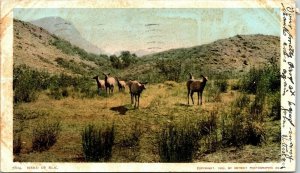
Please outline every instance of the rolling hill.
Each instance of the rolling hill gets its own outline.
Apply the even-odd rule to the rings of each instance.
[[[168,62],[179,62],[182,75],[181,79],[186,78],[186,73],[189,71],[196,74],[201,73],[207,74],[228,72],[233,73],[240,73],[248,71],[252,67],[263,67],[267,64],[274,63],[279,63],[280,53],[280,41],[279,37],[266,35],[238,35],[230,38],[218,40],[212,43],[188,48],[179,48],[140,57],[137,62],[124,69],[114,69],[111,65],[107,55],[99,55],[88,53],[81,48],[73,45],[67,41],[56,36],[41,27],[38,27],[30,23],[18,20],[14,20],[14,65],[25,64],[36,69],[48,71],[51,73],[86,74],[100,74],[101,71],[108,71],[125,79],[134,78],[142,80],[149,80],[149,75],[153,78],[158,75],[160,71],[157,67],[159,60],[171,60]]]

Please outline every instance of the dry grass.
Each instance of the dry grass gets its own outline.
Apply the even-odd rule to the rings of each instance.
[[[236,90],[221,94],[221,102],[205,102],[205,98],[202,106],[194,105],[187,105],[187,100],[185,83],[178,83],[168,82],[163,84],[147,85],[147,89],[143,92],[140,101],[140,108],[134,109],[130,102],[130,95],[128,89],[124,92],[115,92],[112,96],[104,97],[98,96],[94,98],[84,99],[68,97],[60,100],[51,99],[47,94],[48,91],[41,93],[37,101],[30,103],[23,103],[14,107],[14,111],[19,113],[26,112],[40,112],[40,114],[36,113],[34,118],[25,119],[21,124],[16,118],[14,122],[14,129],[22,129],[15,133],[21,134],[22,144],[22,150],[19,156],[16,156],[16,161],[44,161],[54,162],[69,161],[84,162],[80,135],[84,127],[90,123],[97,124],[114,122],[116,135],[111,162],[159,162],[158,145],[156,137],[161,128],[171,122],[180,123],[206,118],[211,111],[225,109],[235,98],[238,94]],[[205,161],[214,162],[233,161],[264,162],[269,156],[271,161],[277,161],[280,147],[272,143],[271,145],[264,145],[260,147],[247,147],[232,154],[232,157],[225,157],[231,152],[230,149],[219,150],[212,154],[200,154],[194,157],[193,161]],[[49,150],[42,152],[32,152],[31,147],[32,129],[42,118],[57,119],[61,120],[61,131],[56,143]],[[140,135],[137,145],[127,147],[120,144],[128,137],[128,132],[132,132],[134,125],[139,124]],[[250,157],[255,153],[262,153],[258,158]],[[119,109],[125,110],[125,115],[120,114]],[[278,155],[269,152],[272,147]],[[204,89],[204,99],[206,93]],[[273,126],[271,122],[268,126]],[[249,156],[245,156],[248,152]]]

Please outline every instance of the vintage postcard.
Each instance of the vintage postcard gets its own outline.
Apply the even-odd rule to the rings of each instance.
[[[76,0],[68,1],[30,0],[26,1],[1,1],[1,171],[8,172],[111,172],[153,171],[192,172],[282,172],[294,171],[296,166],[295,103],[295,67],[296,11],[295,2],[291,0],[261,1],[218,0],[214,1],[185,0],[80,1]]]

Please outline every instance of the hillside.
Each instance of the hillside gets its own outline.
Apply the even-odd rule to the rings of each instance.
[[[235,70],[239,71],[251,66],[256,66],[254,67],[262,66],[273,61],[279,62],[280,54],[280,41],[279,37],[274,36],[260,35],[239,35],[226,39],[218,40],[212,43],[194,47],[190,48],[175,49],[146,56],[144,58],[150,60],[154,58],[169,58],[188,59],[191,63],[195,63],[195,65],[207,67],[221,71],[228,71]]]
[[[29,23],[14,19],[14,42],[13,46],[14,52],[14,65],[19,65],[24,64],[32,68],[56,74],[61,73],[73,74],[88,73],[93,71],[101,65],[107,64],[104,58],[99,58],[94,61],[88,60],[90,59],[85,59],[77,53],[75,52],[67,54],[61,49],[62,45],[63,47],[72,46],[68,42],[57,37],[41,27],[38,27]]]

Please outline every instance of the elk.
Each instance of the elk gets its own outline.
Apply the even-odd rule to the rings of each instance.
[[[126,82],[121,80],[118,79],[120,78],[116,78],[117,83],[118,85],[119,91],[125,91]]]
[[[134,102],[134,108],[139,107],[139,99],[141,94],[144,89],[146,89],[145,85],[149,82],[147,82],[141,83],[137,81],[129,81],[128,84],[130,92],[131,98],[131,104],[133,104],[133,102]],[[134,97],[134,101],[133,101],[133,99]]]
[[[115,78],[108,76],[111,74],[109,73],[107,74],[103,73],[103,74],[105,77],[105,82],[106,94],[109,92],[109,94],[113,93],[115,82]],[[108,90],[109,88],[109,91],[106,91]]]
[[[97,76],[96,76],[91,79],[95,79],[97,83],[98,92],[99,96],[101,94],[101,90],[104,90],[105,86],[105,81],[103,80],[99,80],[99,77]]]
[[[187,82],[187,88],[188,92],[187,96],[188,98],[188,105],[189,103],[189,97],[190,95],[193,105],[194,103],[193,96],[194,92],[197,92],[198,98],[198,105],[201,104],[202,106],[202,97],[203,91],[205,87],[207,81],[208,81],[207,77],[205,77],[202,75],[201,74],[202,80],[197,80],[191,79],[191,75],[190,73],[190,78]],[[201,102],[200,100],[201,98]]]

